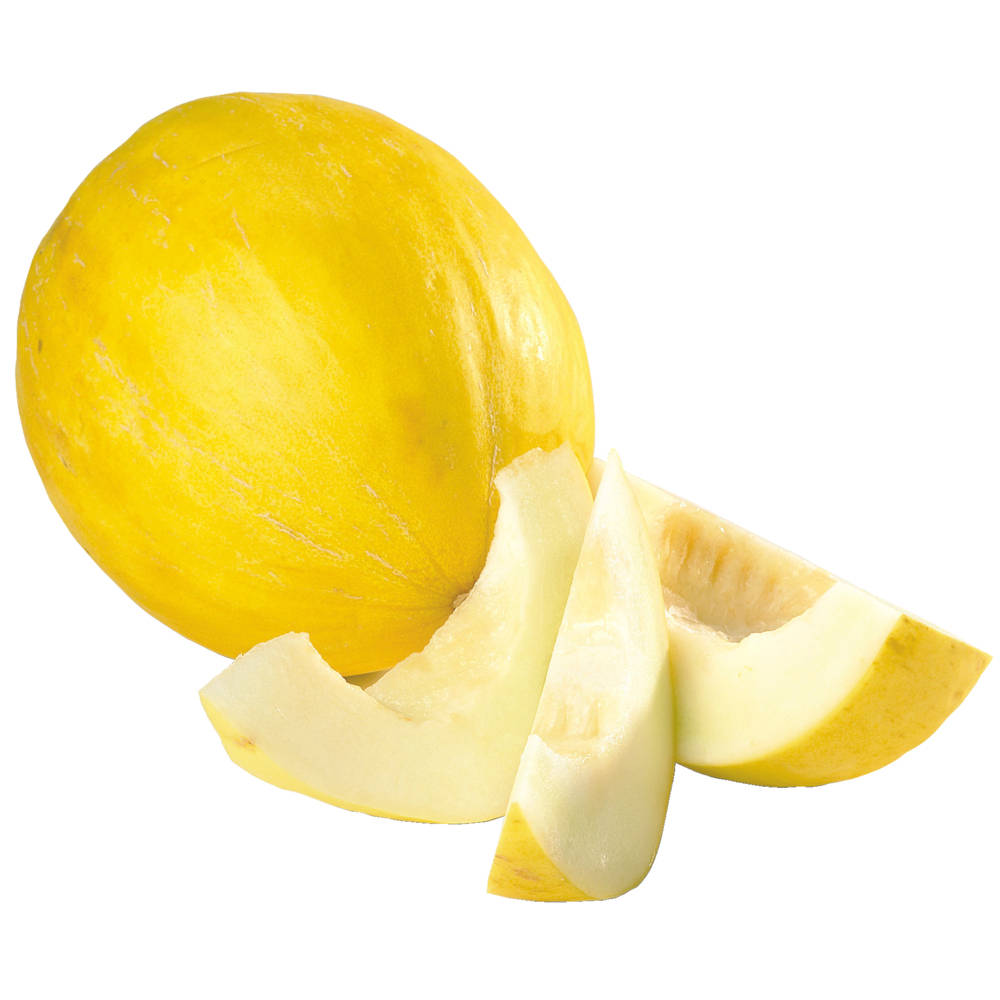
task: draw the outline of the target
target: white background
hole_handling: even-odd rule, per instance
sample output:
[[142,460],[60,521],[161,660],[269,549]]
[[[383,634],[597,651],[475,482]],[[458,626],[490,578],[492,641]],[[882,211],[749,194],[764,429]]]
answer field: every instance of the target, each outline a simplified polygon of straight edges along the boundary
[[446,146],[489,186],[524,228],[574,304],[588,343],[596,395],[599,452],[617,446],[630,469],[731,518],[981,647],[997,652],[997,338],[1000,331],[1000,24],[994,3],[434,3],[97,3],[16,5],[4,14],[1,303],[9,338],[2,404],[5,665],[0,733],[3,782],[0,993],[8,997],[184,997],[467,996],[878,997],[997,997],[1000,669],[994,666],[934,738],[882,772],[823,789],[761,790],[678,771],[659,859],[642,887],[613,903],[541,906],[494,898],[483,891],[500,824],[452,828],[396,823],[341,811],[260,783],[230,764],[200,709],[196,691],[225,661],[171,633],[137,608],[86,557],[51,510],[19,434],[12,375],[17,298],[34,248],[82,176],[142,122],[180,101],[235,89],[315,92],[375,107]]

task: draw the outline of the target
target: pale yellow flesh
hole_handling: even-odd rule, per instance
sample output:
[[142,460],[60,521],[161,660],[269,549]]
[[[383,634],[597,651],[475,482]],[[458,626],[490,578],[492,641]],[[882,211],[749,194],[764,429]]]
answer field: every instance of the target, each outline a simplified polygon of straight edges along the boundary
[[204,688],[201,699],[230,756],[245,769],[269,782],[342,806],[379,815],[436,822],[474,822],[502,815],[539,697],[591,507],[591,495],[581,468],[569,446],[548,453],[534,451],[519,459],[497,477],[501,505],[487,563],[474,588],[422,651],[410,656],[366,688],[348,683],[321,658],[303,634],[289,634],[254,647]]
[[617,460],[613,457],[597,495],[535,720],[518,769],[488,886],[493,894],[548,901],[610,898],[634,888],[648,873],[660,841],[673,772],[673,717],[664,608],[655,560],[639,508]]
[[[677,709],[677,760],[690,768],[718,776],[765,785],[816,785],[858,776],[887,764],[927,738],[963,699],[989,661],[988,656],[722,519],[642,481],[632,479],[658,559],[667,612]],[[591,484],[599,483],[604,463],[594,461]]]

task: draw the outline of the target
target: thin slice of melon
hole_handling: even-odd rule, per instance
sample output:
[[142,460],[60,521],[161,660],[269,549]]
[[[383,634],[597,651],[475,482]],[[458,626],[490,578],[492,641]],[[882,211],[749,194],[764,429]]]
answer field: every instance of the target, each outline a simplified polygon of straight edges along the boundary
[[591,508],[591,494],[583,471],[569,446],[563,446],[550,453],[535,450],[519,458],[496,477],[501,504],[486,564],[475,586],[421,652],[409,656],[365,688],[348,683],[319,656],[303,633],[290,633],[257,646],[239,658],[201,691],[202,704],[234,762],[270,783],[354,810],[399,818],[438,822],[473,822],[502,816],[537,704]]
[[597,495],[532,730],[521,759],[487,888],[494,894],[543,901],[600,899],[619,895],[638,885],[651,867],[660,840],[673,774],[673,715],[664,606],[656,564],[642,515],[617,458],[613,454]]
[[[855,777],[886,765],[930,736],[970,691],[991,657],[711,513],[645,482],[632,479],[657,555],[666,608],[677,711],[677,760],[686,766],[715,776],[764,785],[816,785]],[[604,464],[596,460],[591,472],[591,484],[599,483]]]

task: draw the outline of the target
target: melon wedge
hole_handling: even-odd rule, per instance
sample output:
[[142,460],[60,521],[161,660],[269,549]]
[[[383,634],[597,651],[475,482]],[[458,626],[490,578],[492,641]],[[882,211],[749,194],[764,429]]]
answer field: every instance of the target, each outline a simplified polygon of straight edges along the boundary
[[660,841],[673,773],[673,715],[664,606],[656,564],[642,515],[616,456],[612,456],[599,489],[531,733],[522,756],[488,884],[491,894],[546,901],[598,899],[620,895],[640,883],[650,868]]
[[591,508],[591,495],[585,475],[569,446],[547,453],[535,450],[516,460],[496,477],[501,504],[486,564],[473,589],[421,651],[406,658],[366,688],[349,683],[319,656],[304,633],[290,633],[256,646],[233,663],[201,691],[202,704],[234,762],[267,782],[354,810],[399,818],[440,822],[471,822],[501,817],[537,704]]
[[[675,690],[678,762],[709,775],[764,785],[816,785],[855,777],[886,765],[927,738],[964,699],[991,657],[705,510],[642,481],[632,480],[657,556],[666,607]],[[599,484],[604,464],[595,460],[590,482]]]

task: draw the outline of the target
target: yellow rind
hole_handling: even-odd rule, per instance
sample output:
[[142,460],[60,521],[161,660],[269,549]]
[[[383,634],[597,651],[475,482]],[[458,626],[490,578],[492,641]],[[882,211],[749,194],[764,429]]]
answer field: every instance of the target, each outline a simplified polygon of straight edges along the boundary
[[201,693],[201,702],[205,712],[220,738],[224,748],[232,761],[252,775],[280,788],[299,793],[347,810],[385,818],[415,822],[432,822],[427,820],[375,810],[325,795],[309,785],[299,780],[279,765],[250,737],[244,733]]
[[568,901],[588,901],[595,898],[584,893],[563,875],[539,845],[519,805],[515,803],[508,808],[489,878],[487,891],[495,895],[537,901],[553,902]]
[[760,785],[779,786],[812,786],[853,778],[885,766],[929,737],[964,699],[992,657],[907,615],[901,615],[864,677],[839,706],[808,733],[779,750],[756,760],[728,766],[685,766],[712,776]]
[[592,395],[583,342],[570,305],[514,220],[459,162],[428,140],[366,108],[308,95],[229,94],[186,103],[145,124],[86,177],[40,244],[25,285],[18,325],[17,397],[26,443],[51,501],[78,542],[130,597],[169,627],[229,658],[287,631],[308,631],[322,655],[345,676],[384,669],[423,647],[482,569],[497,508],[494,473],[524,452],[570,442],[585,468],[594,444]]

